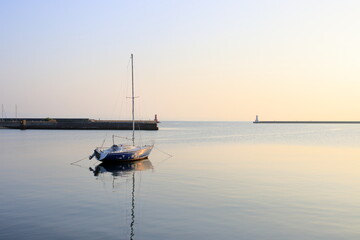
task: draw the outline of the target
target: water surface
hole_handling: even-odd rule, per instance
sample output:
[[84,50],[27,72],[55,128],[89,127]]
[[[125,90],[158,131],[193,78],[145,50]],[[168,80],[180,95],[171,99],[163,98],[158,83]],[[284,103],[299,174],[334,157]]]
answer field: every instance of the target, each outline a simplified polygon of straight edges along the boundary
[[[0,239],[248,239],[360,239],[360,209],[360,125],[312,125],[308,124],[290,125],[257,125],[245,122],[163,122],[159,131],[140,132],[142,141],[155,140],[156,146],[148,161],[111,168],[100,165],[98,161],[85,159],[74,164],[70,164],[89,155],[94,147],[101,145],[105,135],[110,145],[112,131],[50,130],[0,130],[0,144],[2,173],[0,177]],[[129,131],[115,131],[117,135],[130,136]],[[173,155],[170,159],[165,153]]]

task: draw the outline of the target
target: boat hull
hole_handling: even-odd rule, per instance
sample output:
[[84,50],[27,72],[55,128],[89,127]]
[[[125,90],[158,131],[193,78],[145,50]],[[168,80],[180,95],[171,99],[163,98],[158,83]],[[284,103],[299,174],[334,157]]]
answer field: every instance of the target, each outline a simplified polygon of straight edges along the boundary
[[152,144],[151,146],[144,146],[138,149],[129,151],[115,152],[109,152],[106,154],[102,153],[104,152],[99,152],[99,150],[95,150],[94,154],[97,160],[108,163],[111,162],[124,162],[135,161],[144,159],[148,158],[148,157],[151,152],[153,148]]

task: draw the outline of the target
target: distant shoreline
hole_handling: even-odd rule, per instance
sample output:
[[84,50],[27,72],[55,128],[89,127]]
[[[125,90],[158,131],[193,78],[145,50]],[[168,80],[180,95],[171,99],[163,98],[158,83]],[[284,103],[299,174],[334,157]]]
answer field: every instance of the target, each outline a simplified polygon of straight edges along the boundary
[[257,124],[360,124],[360,121],[255,121],[252,123]]

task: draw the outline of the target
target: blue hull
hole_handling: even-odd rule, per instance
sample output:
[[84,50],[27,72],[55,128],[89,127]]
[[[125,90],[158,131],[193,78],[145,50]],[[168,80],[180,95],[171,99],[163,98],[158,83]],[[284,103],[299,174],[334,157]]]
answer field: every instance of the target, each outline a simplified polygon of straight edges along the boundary
[[148,158],[149,155],[152,149],[152,146],[146,148],[131,152],[120,152],[108,153],[106,157],[98,161],[107,162],[122,162],[135,161],[144,159]]

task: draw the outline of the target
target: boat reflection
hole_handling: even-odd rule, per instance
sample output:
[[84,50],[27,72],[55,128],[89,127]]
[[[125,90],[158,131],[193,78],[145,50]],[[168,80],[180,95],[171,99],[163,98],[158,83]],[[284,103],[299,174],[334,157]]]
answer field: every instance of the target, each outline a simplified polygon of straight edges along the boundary
[[132,172],[139,171],[143,171],[153,169],[153,166],[149,159],[144,159],[146,160],[142,160],[133,162],[118,163],[118,164],[104,162],[98,165],[94,169],[90,167],[89,170],[93,172],[94,176],[98,176],[102,174],[110,173],[112,176],[117,177],[124,177],[129,176]]
[[131,204],[130,208],[131,214],[130,213],[131,220],[129,225],[130,229],[129,239],[132,240],[134,239],[135,231],[134,227],[135,223],[135,173],[138,171],[143,171],[153,169],[152,163],[147,159],[143,160],[128,162],[115,164],[113,163],[106,163],[104,162],[98,165],[94,169],[90,167],[89,170],[93,172],[94,176],[98,178],[110,174],[112,178],[112,189],[116,188],[115,179],[131,179]]

